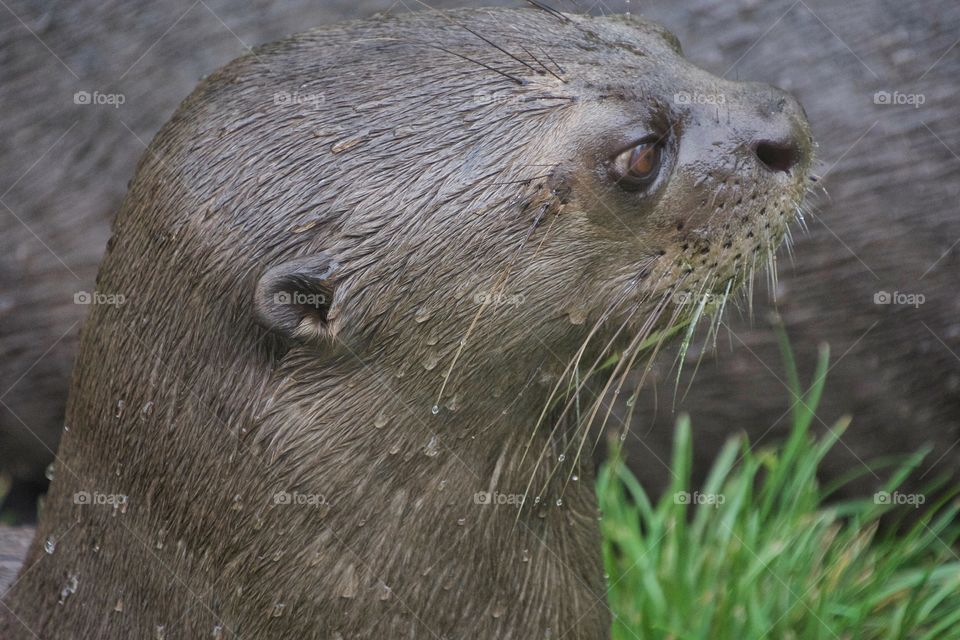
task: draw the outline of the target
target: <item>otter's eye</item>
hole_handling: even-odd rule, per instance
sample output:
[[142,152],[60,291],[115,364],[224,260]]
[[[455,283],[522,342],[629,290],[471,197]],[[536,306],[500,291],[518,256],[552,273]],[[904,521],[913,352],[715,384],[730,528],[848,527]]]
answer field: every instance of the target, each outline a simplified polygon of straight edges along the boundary
[[618,176],[618,184],[629,190],[640,190],[650,185],[656,178],[660,170],[662,155],[661,145],[656,142],[645,142],[637,145],[619,154],[614,162]]

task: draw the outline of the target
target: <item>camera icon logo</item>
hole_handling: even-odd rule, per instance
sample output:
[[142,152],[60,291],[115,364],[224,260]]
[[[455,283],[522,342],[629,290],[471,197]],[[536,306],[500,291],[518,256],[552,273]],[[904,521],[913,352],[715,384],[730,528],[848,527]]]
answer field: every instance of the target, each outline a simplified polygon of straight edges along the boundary
[[92,103],[92,97],[89,91],[76,91],[73,97],[74,103],[80,105],[88,105]]
[[890,293],[886,291],[879,291],[874,294],[874,303],[886,305],[891,304],[892,300],[892,297]]
[[88,292],[84,291],[74,293],[74,304],[80,304],[87,305],[92,303],[93,299],[92,294]]

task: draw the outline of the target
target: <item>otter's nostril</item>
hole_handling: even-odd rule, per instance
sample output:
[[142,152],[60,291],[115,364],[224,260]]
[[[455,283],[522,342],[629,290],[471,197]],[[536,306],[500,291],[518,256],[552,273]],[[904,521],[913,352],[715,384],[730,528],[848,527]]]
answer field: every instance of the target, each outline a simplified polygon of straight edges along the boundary
[[755,144],[754,150],[756,155],[763,165],[772,171],[788,173],[798,161],[800,153],[796,146],[790,143],[782,143],[767,141],[762,141]]

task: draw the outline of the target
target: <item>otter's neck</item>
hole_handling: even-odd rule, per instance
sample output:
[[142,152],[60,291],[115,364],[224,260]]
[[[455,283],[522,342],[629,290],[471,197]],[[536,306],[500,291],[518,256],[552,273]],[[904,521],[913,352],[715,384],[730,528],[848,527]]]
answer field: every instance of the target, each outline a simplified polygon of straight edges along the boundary
[[[573,453],[552,440],[550,424],[536,425],[545,395],[529,388],[524,401],[471,402],[461,388],[458,400],[435,407],[434,389],[413,377],[400,378],[366,367],[320,383],[316,395],[304,395],[297,371],[288,371],[269,402],[254,439],[259,454],[275,461],[276,478],[260,483],[258,491],[274,502],[259,514],[261,531],[269,531],[293,571],[299,572],[298,590],[291,592],[286,578],[273,585],[278,596],[338,611],[329,630],[380,624],[377,613],[396,606],[415,614],[408,624],[459,636],[534,638],[567,636],[577,638],[605,638],[607,619],[591,464],[568,465]],[[287,534],[291,532],[316,531],[313,540]],[[388,629],[370,627],[371,638]]]
[[[608,628],[593,478],[589,466],[557,468],[560,451],[545,425],[535,429],[544,398],[532,390],[514,404],[509,397],[473,404],[462,386],[459,402],[447,403],[436,414],[431,410],[435,386],[367,367],[319,377],[304,361],[302,369],[294,361],[276,371],[253,397],[237,395],[217,404],[194,392],[158,399],[152,412],[99,415],[85,423],[79,413],[63,449],[64,467],[54,484],[27,566],[32,567],[6,599],[30,627],[48,638],[96,637],[351,637],[605,638]],[[125,506],[77,503],[78,492],[127,495]],[[148,400],[143,386],[131,386],[125,397],[136,408]],[[90,406],[101,413],[106,402]]]

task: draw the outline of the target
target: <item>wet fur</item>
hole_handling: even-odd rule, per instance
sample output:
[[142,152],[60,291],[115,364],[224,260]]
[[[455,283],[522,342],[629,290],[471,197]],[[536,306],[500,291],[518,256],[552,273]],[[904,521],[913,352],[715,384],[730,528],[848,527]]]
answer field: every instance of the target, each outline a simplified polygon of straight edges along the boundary
[[[625,209],[614,190],[592,205],[585,190],[595,176],[572,160],[589,144],[596,110],[644,102],[646,93],[600,72],[614,63],[651,82],[646,92],[663,91],[674,73],[704,79],[678,58],[672,39],[650,22],[572,17],[569,24],[534,9],[507,13],[476,11],[351,23],[292,37],[241,58],[203,82],[158,135],[145,155],[118,217],[98,278],[97,291],[124,293],[126,305],[94,307],[82,336],[57,474],[22,578],[5,601],[19,619],[8,618],[4,637],[28,637],[22,623],[45,638],[167,636],[317,637],[421,637],[428,631],[453,638],[606,637],[608,622],[590,465],[575,483],[561,463],[569,427],[543,412],[581,347],[586,364],[676,321],[666,302],[682,283],[695,292],[725,289],[744,271],[727,241],[764,255],[775,247],[790,216],[757,216],[757,206],[728,205],[746,218],[726,227],[704,194],[718,192],[710,178],[695,186],[681,176],[668,195],[670,207],[650,202],[634,219],[638,234],[627,239],[611,212]],[[339,263],[329,309],[314,333],[270,331],[258,322],[256,289],[264,272],[276,264],[323,252]],[[122,510],[74,504],[80,491],[130,496]],[[527,493],[526,508],[475,504],[476,492]],[[310,507],[275,503],[278,491],[323,495],[325,504]],[[324,95],[323,107],[276,105],[279,92]],[[564,73],[547,73],[533,56],[524,65],[522,48],[548,52]],[[522,305],[479,305],[477,296],[521,293]],[[802,186],[761,194],[772,202],[793,202]],[[461,21],[497,40],[496,48],[461,26]],[[742,96],[766,101],[766,93],[750,86]],[[752,235],[772,223],[765,245]],[[489,91],[510,97],[506,103],[484,99]],[[696,247],[702,263],[685,258]]]

